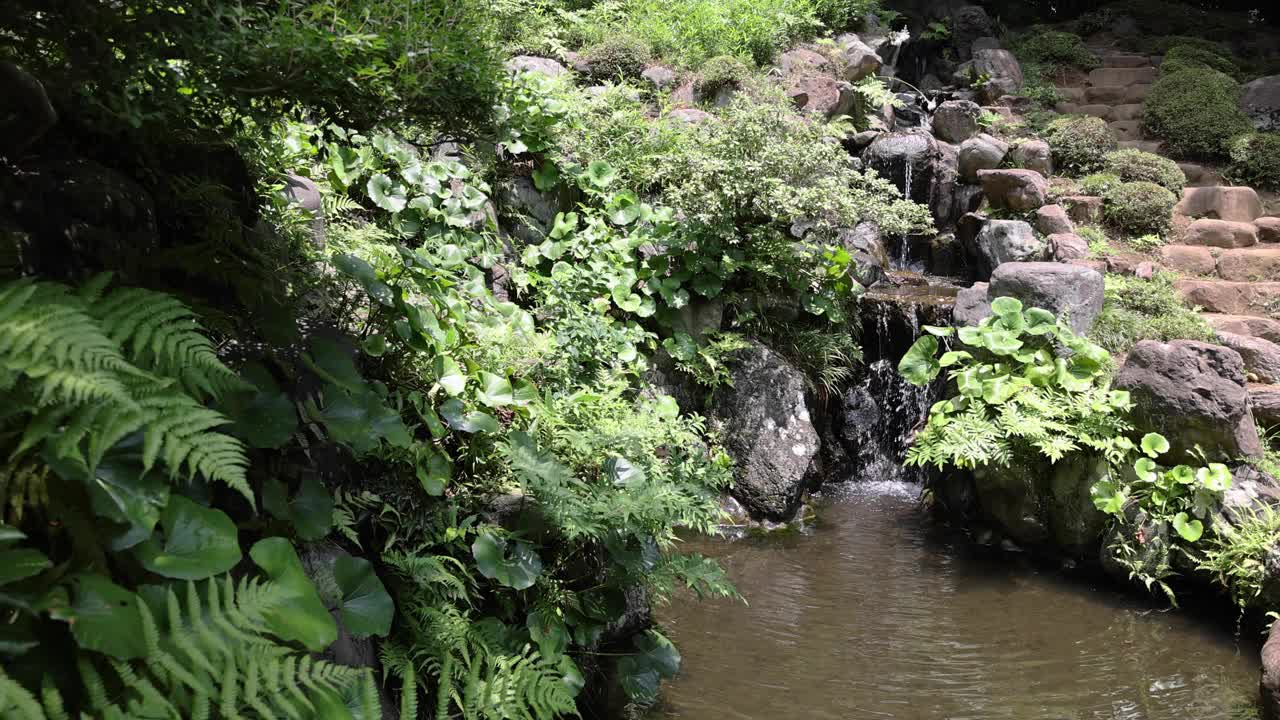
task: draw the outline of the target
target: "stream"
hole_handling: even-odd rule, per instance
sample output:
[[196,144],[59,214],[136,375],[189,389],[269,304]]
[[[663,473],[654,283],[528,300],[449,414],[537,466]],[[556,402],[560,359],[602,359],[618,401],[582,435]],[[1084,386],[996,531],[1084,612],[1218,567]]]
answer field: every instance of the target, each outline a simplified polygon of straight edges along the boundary
[[1189,613],[1163,612],[1161,605],[1035,566],[1018,556],[976,546],[964,536],[935,524],[916,504],[917,485],[892,480],[838,485],[823,502],[816,527],[810,531],[733,541],[697,538],[685,548],[718,557],[749,603],[683,598],[660,610],[658,618],[685,657],[680,675],[664,687],[663,699],[649,717],[688,720],[876,719],[915,720],[1211,720],[1252,717],[1238,712],[1257,696],[1259,640],[1233,638],[1233,617],[1223,617],[1218,625]]

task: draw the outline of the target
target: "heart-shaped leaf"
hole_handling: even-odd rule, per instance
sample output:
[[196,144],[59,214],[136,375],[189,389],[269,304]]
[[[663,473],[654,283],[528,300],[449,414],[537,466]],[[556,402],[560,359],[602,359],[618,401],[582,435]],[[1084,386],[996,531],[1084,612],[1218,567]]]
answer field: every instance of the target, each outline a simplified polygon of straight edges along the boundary
[[448,425],[455,430],[468,433],[484,432],[489,433],[498,433],[502,427],[493,416],[477,410],[467,411],[462,401],[456,398],[451,398],[443,403],[439,409],[440,414]]
[[351,556],[343,555],[336,558],[333,570],[335,580],[342,595],[340,608],[344,627],[356,637],[386,636],[390,631],[395,609],[393,601],[368,560]]
[[407,206],[407,194],[404,187],[394,182],[391,178],[384,174],[378,172],[367,182],[367,189],[370,199],[379,207],[393,213],[402,211]]
[[485,577],[517,590],[522,590],[531,587],[542,570],[542,561],[531,545],[523,542],[510,543],[505,539],[492,533],[482,532],[473,543],[472,550],[479,571]]
[[1147,433],[1141,440],[1140,447],[1147,456],[1154,459],[1170,450],[1170,444],[1165,437],[1157,433]]
[[906,381],[914,385],[921,386],[925,385],[937,377],[941,368],[936,357],[939,344],[937,338],[932,335],[923,335],[910,347],[899,362],[898,371]]
[[476,398],[482,403],[493,408],[499,408],[512,404],[514,400],[511,382],[506,378],[487,372],[482,372],[480,376],[481,389]]
[[1191,519],[1186,512],[1180,512],[1172,519],[1172,524],[1174,528],[1182,538],[1188,542],[1195,542],[1202,536],[1204,527],[1202,522],[1197,519]]
[[285,640],[299,642],[313,652],[321,652],[337,639],[336,623],[321,601],[313,583],[306,575],[296,552],[289,540],[279,537],[272,537],[257,541],[250,550],[250,557],[288,597],[287,601],[263,613],[267,626],[274,634]]
[[80,648],[99,652],[124,660],[143,657],[147,651],[138,596],[111,582],[103,576],[90,573],[82,573],[71,578],[72,602],[65,615],[71,623],[71,632]]
[[315,475],[309,475],[302,480],[297,492],[289,503],[289,513],[295,529],[303,540],[312,541],[317,540],[327,535],[332,527],[334,501],[324,484]]
[[152,537],[133,549],[140,563],[146,569],[162,576],[186,580],[199,580],[230,570],[242,557],[234,521],[220,510],[204,507],[180,495],[173,495],[160,518],[161,538]]

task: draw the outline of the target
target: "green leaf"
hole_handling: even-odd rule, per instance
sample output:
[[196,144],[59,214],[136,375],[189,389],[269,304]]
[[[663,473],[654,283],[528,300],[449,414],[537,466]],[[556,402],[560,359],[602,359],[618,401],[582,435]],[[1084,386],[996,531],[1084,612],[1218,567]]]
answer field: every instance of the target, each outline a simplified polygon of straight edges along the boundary
[[488,372],[482,372],[480,378],[482,388],[476,397],[482,403],[493,408],[501,408],[512,404],[514,400],[512,385],[508,379]]
[[626,458],[619,456],[614,456],[605,461],[603,469],[606,478],[616,487],[624,487],[630,484],[645,481],[645,474],[641,468],[635,466]]
[[365,390],[366,382],[359,372],[347,347],[333,338],[317,335],[312,341],[309,354],[305,358],[308,365],[324,379],[351,391],[359,392]]
[[439,453],[432,453],[428,458],[425,465],[420,464],[416,469],[417,476],[423,488],[429,495],[437,497],[443,495],[446,487],[452,479],[452,465],[448,457]]
[[309,475],[303,479],[299,488],[289,505],[289,513],[296,531],[303,540],[312,541],[322,538],[331,531],[334,503],[332,497],[323,483],[314,475]]
[[996,315],[1001,317],[1014,314],[1021,314],[1023,309],[1023,304],[1018,299],[1011,297],[996,297],[991,304],[992,312]]
[[1205,488],[1217,493],[1223,493],[1232,486],[1232,473],[1226,465],[1218,463],[1211,463],[1206,467],[1200,468],[1197,472],[1196,477]]
[[527,615],[526,626],[534,643],[538,645],[540,654],[545,658],[552,659],[563,654],[568,646],[570,634],[563,619],[549,612],[535,610]]
[[1177,513],[1172,520],[1172,525],[1181,537],[1188,542],[1195,542],[1202,536],[1204,528],[1203,523],[1197,519],[1191,519],[1185,511]]
[[542,192],[547,192],[555,188],[559,181],[560,175],[558,170],[553,162],[548,161],[544,161],[532,172],[532,178],[536,189]]
[[640,652],[640,657],[648,664],[656,669],[662,677],[671,678],[678,673],[682,659],[680,654],[672,642],[656,630],[650,630],[636,637],[634,644]]
[[450,427],[461,432],[470,433],[482,432],[491,433],[498,433],[502,427],[493,416],[477,410],[467,411],[462,401],[456,398],[451,398],[443,403],[439,409],[440,414]]
[[356,637],[386,636],[390,630],[395,610],[394,602],[368,560],[341,554],[335,561],[333,570],[335,579],[342,596],[340,608],[343,626]]
[[477,564],[477,568],[484,577],[494,580],[505,586],[518,590],[523,590],[531,587],[542,570],[542,561],[531,546],[523,542],[516,542],[508,555],[508,540],[488,532],[481,532],[472,545],[472,552]]
[[625,226],[635,221],[641,215],[641,205],[635,194],[630,191],[623,191],[613,195],[606,209],[610,222],[616,225]]
[[683,332],[677,332],[670,338],[664,339],[663,344],[663,348],[676,360],[682,362],[689,362],[697,357],[698,349],[696,341],[688,334]]
[[969,360],[973,358],[971,353],[964,351],[949,351],[944,353],[938,361],[939,367],[944,368],[949,367],[963,360]]
[[375,334],[366,338],[362,344],[362,347],[365,353],[372,357],[381,357],[385,352],[387,347],[386,336],[379,334]]
[[1170,445],[1167,439],[1163,436],[1157,433],[1147,433],[1141,440],[1140,447],[1147,456],[1154,459],[1170,450]]
[[433,368],[438,382],[449,395],[456,396],[462,393],[465,389],[467,377],[462,371],[460,366],[453,358],[446,356],[437,356],[433,362]]
[[592,160],[589,165],[586,174],[586,179],[590,184],[599,189],[604,189],[613,183],[616,178],[616,173],[612,167],[606,162],[599,160]]
[[367,182],[367,189],[369,196],[378,207],[393,213],[401,212],[407,206],[407,195],[404,187],[394,182],[391,178],[384,174],[378,172]]
[[158,471],[145,471],[139,459],[125,455],[107,457],[94,469],[90,487],[90,502],[96,514],[130,526],[124,535],[112,539],[112,549],[121,550],[131,547],[149,537],[170,499],[171,487],[165,475]]
[[904,355],[899,364],[898,369],[903,378],[913,385],[922,386],[927,384],[938,376],[941,368],[935,356],[939,345],[937,338],[932,335],[922,335]]
[[304,571],[295,549],[286,538],[272,537],[257,541],[250,550],[251,559],[289,596],[288,601],[264,613],[263,617],[272,633],[287,641],[297,641],[313,652],[321,652],[337,639],[337,627],[332,617],[321,601],[315,587]]
[[0,586],[19,581],[36,575],[53,565],[43,553],[37,550],[28,548],[16,549],[0,551]]
[[1007,375],[1002,375],[982,381],[982,396],[984,401],[993,405],[1001,405],[1008,401],[1012,396],[1018,392],[1020,385]]
[[5,544],[14,542],[27,538],[26,534],[14,527],[0,523],[0,544]]
[[1128,499],[1125,489],[1116,485],[1110,478],[1097,482],[1091,489],[1092,500],[1096,508],[1104,513],[1110,514],[1119,517],[1123,516],[1124,506]]
[[1155,482],[1158,476],[1156,463],[1150,458],[1144,457],[1138,459],[1133,465],[1135,473],[1139,479],[1145,482]]
[[166,577],[188,580],[199,580],[230,570],[243,557],[238,542],[237,529],[232,519],[220,510],[204,507],[180,495],[173,495],[160,518],[162,542],[153,536],[136,547],[134,552],[140,563],[147,570]]
[[1024,343],[1009,331],[993,329],[983,329],[982,334],[982,345],[996,355],[1011,355],[1022,347]]
[[138,597],[100,575],[89,573],[82,573],[71,578],[73,601],[67,613],[71,622],[71,632],[80,648],[103,653],[122,660],[142,658],[147,652]]

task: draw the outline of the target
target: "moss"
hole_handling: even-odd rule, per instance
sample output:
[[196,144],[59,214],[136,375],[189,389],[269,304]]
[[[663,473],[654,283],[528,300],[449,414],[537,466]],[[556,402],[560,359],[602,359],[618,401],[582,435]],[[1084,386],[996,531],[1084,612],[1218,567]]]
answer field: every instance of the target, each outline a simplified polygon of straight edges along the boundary
[[1103,195],[1104,201],[1103,212],[1104,218],[1109,225],[1129,235],[1164,234],[1170,227],[1172,210],[1178,199],[1168,189],[1148,181],[1122,183],[1111,188]]
[[1147,181],[1157,183],[1177,195],[1181,194],[1185,184],[1185,175],[1176,162],[1158,155],[1135,149],[1123,149],[1107,154],[1104,159],[1105,171],[1125,181]]
[[1164,342],[1177,339],[1211,341],[1214,337],[1213,331],[1197,313],[1183,303],[1173,284],[1174,276],[1168,273],[1160,273],[1150,280],[1129,276],[1107,275],[1104,306],[1090,334],[1092,339],[1113,353],[1127,352],[1137,342],[1150,339]]
[[1231,143],[1230,154],[1231,162],[1226,171],[1232,182],[1251,186],[1257,189],[1280,191],[1280,133],[1252,133],[1240,136]]
[[641,74],[652,58],[652,49],[644,40],[630,35],[618,34],[609,37],[597,44],[585,49],[582,54],[591,68],[590,73],[595,79],[635,78]]
[[1190,157],[1218,157],[1226,155],[1231,139],[1252,130],[1252,124],[1239,106],[1241,89],[1239,83],[1229,76],[1217,71],[1202,67],[1185,69],[1161,76],[1153,86],[1145,101],[1144,125],[1150,133],[1165,140],[1166,146],[1174,154]]
[[732,56],[718,56],[707,61],[699,71],[696,85],[699,96],[708,98],[713,97],[723,89],[733,89],[740,88],[745,80],[751,75],[751,69],[741,60]]
[[1093,173],[1080,179],[1079,185],[1081,192],[1087,195],[1097,196],[1101,196],[1121,182],[1121,178],[1116,174],[1109,172],[1102,172],[1098,173]]
[[1046,131],[1046,139],[1052,148],[1054,162],[1058,168],[1069,173],[1082,174],[1101,169],[1105,155],[1117,148],[1117,139],[1107,123],[1100,118],[1089,116],[1070,116],[1057,119],[1050,123]]
[[1090,70],[1099,66],[1099,58],[1086,47],[1080,36],[1073,33],[1051,30],[1044,26],[1036,25],[1012,39],[1009,47],[1023,65],[1032,64],[1039,66],[1044,72],[1051,73],[1064,69]]
[[1162,73],[1175,73],[1187,69],[1206,68],[1218,71],[1233,76],[1239,73],[1239,69],[1234,62],[1222,54],[1202,46],[1184,45],[1179,45],[1169,49],[1164,58],[1161,68]]

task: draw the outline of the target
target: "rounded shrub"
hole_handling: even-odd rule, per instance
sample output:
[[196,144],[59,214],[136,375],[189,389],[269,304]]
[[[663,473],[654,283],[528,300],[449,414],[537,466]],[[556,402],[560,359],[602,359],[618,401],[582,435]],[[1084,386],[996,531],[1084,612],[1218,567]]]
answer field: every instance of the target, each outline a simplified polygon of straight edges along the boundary
[[1120,231],[1133,235],[1164,234],[1170,227],[1173,208],[1178,199],[1166,188],[1149,181],[1124,182],[1111,188],[1104,194],[1103,216],[1107,223]]
[[1176,162],[1155,154],[1135,149],[1123,149],[1107,154],[1104,158],[1104,170],[1126,182],[1147,181],[1156,183],[1168,189],[1176,195],[1180,195],[1185,185],[1185,175]]
[[1171,49],[1178,46],[1188,46],[1202,49],[1225,57],[1230,54],[1221,43],[1196,37],[1177,35],[1167,36],[1145,37],[1140,41],[1138,48],[1141,52],[1152,55],[1165,55]]
[[1045,138],[1051,146],[1055,165],[1068,173],[1083,174],[1101,169],[1106,154],[1117,149],[1117,139],[1108,124],[1100,118],[1089,116],[1069,116],[1053,120],[1046,129]]
[[1122,180],[1120,176],[1111,172],[1100,172],[1090,174],[1080,179],[1079,185],[1080,189],[1085,195],[1098,196],[1102,196],[1109,190],[1122,182]]
[[1161,66],[1161,72],[1167,74],[1179,72],[1186,69],[1207,68],[1231,75],[1237,74],[1239,69],[1234,62],[1218,52],[1199,45],[1178,45],[1168,50]]
[[733,89],[740,88],[751,72],[746,63],[737,57],[725,55],[712,58],[706,62],[698,72],[696,87],[699,95],[706,98],[713,97],[723,89]]
[[1010,48],[1023,64],[1031,63],[1040,66],[1050,72],[1067,68],[1087,70],[1100,66],[1098,57],[1086,47],[1080,36],[1072,33],[1048,29],[1044,26],[1036,25],[1012,42]]
[[1239,83],[1226,74],[1200,66],[1162,75],[1153,86],[1145,100],[1144,125],[1150,133],[1164,140],[1168,149],[1175,154],[1190,157],[1218,157],[1227,154],[1230,140],[1252,130],[1252,124],[1239,105],[1241,89]]
[[599,79],[610,79],[619,77],[630,78],[638,77],[644,70],[652,58],[652,49],[648,43],[634,35],[616,34],[582,51],[583,59],[588,63],[592,77]]
[[1239,137],[1232,141],[1230,149],[1231,162],[1226,171],[1231,180],[1236,183],[1251,186],[1257,189],[1280,190],[1280,132],[1250,133]]

